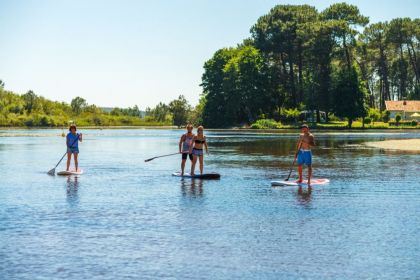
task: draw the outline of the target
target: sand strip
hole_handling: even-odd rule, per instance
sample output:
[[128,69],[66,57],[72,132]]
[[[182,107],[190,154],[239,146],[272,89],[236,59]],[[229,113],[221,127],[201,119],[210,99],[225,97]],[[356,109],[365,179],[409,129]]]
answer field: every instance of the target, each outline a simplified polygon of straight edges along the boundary
[[390,150],[411,151],[415,151],[420,152],[420,139],[403,139],[401,140],[389,140],[374,142],[366,142],[365,145],[372,147]]

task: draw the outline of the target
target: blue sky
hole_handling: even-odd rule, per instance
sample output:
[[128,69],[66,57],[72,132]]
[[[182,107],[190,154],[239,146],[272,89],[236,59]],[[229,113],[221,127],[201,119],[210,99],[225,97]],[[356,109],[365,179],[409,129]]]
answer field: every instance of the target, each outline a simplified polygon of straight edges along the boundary
[[[275,4],[310,4],[321,10],[338,1],[322,0],[318,1],[226,0],[151,0],[147,1],[113,0],[0,0],[0,77],[6,84],[6,89],[21,93],[31,89],[38,94],[51,99],[68,102],[76,96],[82,96],[92,105],[125,107],[137,104],[143,109],[155,105],[160,101],[168,102],[183,93],[192,104],[197,104],[201,92],[200,83],[204,63],[219,48],[233,46],[250,36],[249,30],[260,16],[267,13]],[[358,6],[362,13],[370,18],[371,22],[389,20],[396,17],[420,17],[420,5],[418,1],[409,0],[359,1],[346,1]]]

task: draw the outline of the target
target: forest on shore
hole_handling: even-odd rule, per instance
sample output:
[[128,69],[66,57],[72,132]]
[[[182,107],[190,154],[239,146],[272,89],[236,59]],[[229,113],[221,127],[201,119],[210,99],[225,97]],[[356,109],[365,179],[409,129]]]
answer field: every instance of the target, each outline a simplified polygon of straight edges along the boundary
[[[217,50],[211,58],[205,62],[201,85],[203,90],[198,106],[193,107],[182,95],[167,104],[161,103],[142,112],[137,105],[129,108],[114,108],[109,111],[91,104],[81,97],[75,97],[70,104],[48,100],[30,90],[21,95],[4,89],[4,82],[0,81],[0,126],[40,126],[51,127],[64,126],[71,122],[84,126],[144,126],[167,125],[183,126],[188,122],[210,128],[244,127],[261,128],[293,127],[302,121],[301,112],[306,111],[314,115],[314,126],[320,123],[323,115],[327,125],[336,123],[350,127],[357,122],[363,125],[382,121],[384,128],[388,127],[389,114],[385,109],[385,100],[420,100],[420,19],[396,18],[388,22],[369,23],[369,18],[361,13],[356,6],[338,2],[321,11],[310,5],[278,5],[272,8],[269,13],[260,17],[250,30],[251,35],[236,46]],[[417,127],[417,122],[411,124]]]
[[320,112],[325,112],[327,121],[345,119],[350,127],[355,119],[370,121],[388,121],[389,114],[385,110],[385,100],[420,100],[420,19],[396,18],[388,22],[369,23],[369,18],[361,14],[358,7],[344,3],[336,3],[320,12],[314,7],[307,5],[278,5],[271,9],[269,13],[260,17],[251,29],[251,36],[233,48],[221,48],[204,64],[205,71],[202,78],[203,94],[201,102],[203,107],[202,118],[204,125],[211,127],[228,126],[253,123],[259,120],[270,120],[283,123],[298,121],[299,112],[306,110],[315,112],[317,122],[320,123]]
[[175,123],[181,125],[187,121],[187,114],[191,116],[190,106],[185,106],[187,103],[186,99],[182,96],[166,105],[160,102],[154,109],[147,108],[146,111],[141,111],[137,105],[127,108],[102,108],[93,104],[89,105],[86,100],[81,97],[74,97],[70,103],[52,101],[37,95],[31,90],[22,95],[9,91],[4,90],[4,82],[0,80],[0,127],[62,127],[74,123],[80,126],[171,126]]

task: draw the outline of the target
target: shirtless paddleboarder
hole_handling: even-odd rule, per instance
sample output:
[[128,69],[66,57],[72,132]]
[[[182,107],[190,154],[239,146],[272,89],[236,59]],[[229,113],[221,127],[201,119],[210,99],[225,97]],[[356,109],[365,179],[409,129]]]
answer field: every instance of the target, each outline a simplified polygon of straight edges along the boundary
[[308,176],[307,185],[310,186],[311,179],[312,173],[312,154],[311,149],[315,144],[314,136],[310,133],[309,128],[306,124],[301,126],[301,132],[297,146],[298,152],[297,158],[298,166],[298,170],[299,176],[298,183],[302,183],[303,179],[302,177],[303,165],[307,165],[308,171]]

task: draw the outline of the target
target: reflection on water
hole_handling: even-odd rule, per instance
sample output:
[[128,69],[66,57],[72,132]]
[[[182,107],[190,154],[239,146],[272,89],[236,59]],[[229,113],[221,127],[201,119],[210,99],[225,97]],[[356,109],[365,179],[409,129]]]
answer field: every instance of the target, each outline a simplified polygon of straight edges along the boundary
[[78,176],[68,176],[66,180],[66,196],[68,204],[73,207],[76,206],[79,202],[79,198],[78,191],[79,187]]
[[298,203],[305,206],[310,206],[311,200],[312,191],[312,187],[310,186],[305,188],[301,186],[299,186],[297,192]]
[[198,198],[203,197],[203,181],[205,180],[184,178],[180,180],[181,184],[181,190],[182,196],[187,197],[194,198]]

